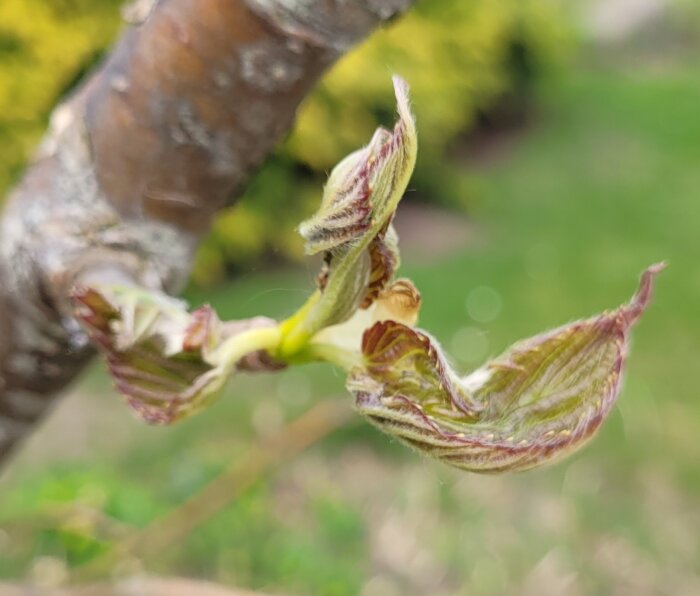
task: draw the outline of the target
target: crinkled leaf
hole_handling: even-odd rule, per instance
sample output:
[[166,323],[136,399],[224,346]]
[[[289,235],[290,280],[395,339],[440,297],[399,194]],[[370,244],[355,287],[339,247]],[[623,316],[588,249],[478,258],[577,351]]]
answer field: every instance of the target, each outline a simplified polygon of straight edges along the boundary
[[321,206],[317,214],[300,226],[300,232],[305,239],[307,254],[324,253],[324,269],[319,277],[319,289],[302,313],[289,324],[287,345],[291,352],[320,329],[346,321],[360,307],[367,308],[390,281],[399,262],[396,235],[390,224],[396,208],[406,189],[415,164],[417,148],[416,130],[408,99],[408,87],[402,79],[394,77],[399,118],[392,132],[384,129],[378,129],[369,145],[345,158],[332,172],[325,188]]
[[379,127],[368,145],[344,158],[332,171],[325,188],[320,208],[314,216],[300,225],[299,230],[306,241],[306,250],[308,254],[331,251],[335,254],[341,254],[359,242],[365,246],[387,225],[394,213],[414,169],[417,151],[417,138],[415,124],[409,105],[408,86],[400,77],[393,77],[399,118],[392,131]]
[[587,320],[573,323],[516,344],[505,353],[465,378],[461,378],[449,367],[437,343],[429,335],[393,321],[378,322],[364,334],[362,346],[364,361],[350,376],[347,387],[355,394],[357,408],[375,425],[429,456],[461,468],[481,472],[528,469],[559,458],[577,449],[593,436],[610,411],[619,393],[622,370],[627,352],[629,332],[649,303],[654,276],[663,266],[653,266],[644,273],[639,289],[629,304]]
[[264,357],[250,350],[236,350],[235,339],[252,327],[271,324],[267,320],[257,319],[247,322],[221,323],[216,314],[208,305],[188,313],[183,303],[157,293],[151,293],[131,287],[106,287],[102,288],[77,288],[73,295],[77,305],[76,315],[104,356],[116,387],[125,397],[131,408],[149,424],[168,424],[193,414],[207,404],[223,385],[237,366],[250,369],[256,367],[275,368],[275,363],[258,361]]
[[108,298],[95,288],[83,288],[76,291],[74,296],[79,306],[76,313],[91,337],[104,355],[117,389],[122,393],[133,410],[146,421],[153,424],[167,424],[200,407],[209,393],[208,388],[216,376],[216,367],[207,361],[206,354],[216,339],[219,323],[211,309],[205,307],[190,315],[178,304],[141,293],[131,295],[121,292],[124,301],[113,295]]
[[368,248],[369,256],[369,274],[366,290],[360,308],[366,309],[370,307],[376,299],[380,297],[387,286],[391,281],[400,264],[400,255],[398,245],[398,236],[393,226],[389,224],[385,232],[381,233],[373,239]]

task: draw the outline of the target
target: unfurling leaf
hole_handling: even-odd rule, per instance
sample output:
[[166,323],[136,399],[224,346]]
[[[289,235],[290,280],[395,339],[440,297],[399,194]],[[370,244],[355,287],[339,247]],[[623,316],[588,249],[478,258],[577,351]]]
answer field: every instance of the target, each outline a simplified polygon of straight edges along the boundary
[[[183,303],[157,293],[151,293],[131,287],[106,287],[102,288],[77,288],[72,295],[77,305],[76,316],[83,324],[92,340],[104,355],[116,386],[136,413],[149,424],[168,424],[186,417],[199,410],[211,400],[236,368],[274,368],[277,364],[268,360],[256,350],[266,347],[265,342],[279,334],[272,320],[260,318],[243,322],[221,323],[216,314],[209,306],[204,306],[191,313],[187,312]],[[258,347],[255,340],[262,340]]]
[[[320,208],[313,217],[300,225],[299,229],[306,242],[307,255],[330,251],[336,254],[363,239],[364,246],[390,221],[405,190],[415,165],[417,150],[417,138],[415,124],[409,105],[408,86],[400,77],[393,77],[399,118],[392,131],[379,127],[368,145],[344,158],[331,173],[325,188]],[[372,232],[368,238],[362,238],[367,232]]]
[[619,393],[622,371],[627,351],[629,331],[650,302],[653,278],[664,266],[656,264],[643,274],[639,290],[629,304],[587,320],[573,323],[516,344],[502,355],[466,377],[461,378],[449,367],[436,342],[429,335],[393,321],[379,322],[365,332],[362,345],[363,363],[351,373],[347,386],[355,395],[357,409],[381,429],[426,454],[458,467],[479,472],[493,472],[528,469],[558,459],[582,446],[598,429],[610,411]]
[[324,253],[324,269],[319,277],[319,289],[299,315],[287,323],[282,351],[291,354],[322,328],[341,323],[351,317],[357,309],[369,307],[391,280],[399,262],[396,234],[391,224],[397,206],[406,189],[415,165],[417,146],[416,130],[408,99],[408,87],[402,79],[393,77],[399,118],[392,132],[382,128],[377,130],[368,146],[349,155],[331,172],[318,213],[300,226],[300,233],[305,238],[307,254]]

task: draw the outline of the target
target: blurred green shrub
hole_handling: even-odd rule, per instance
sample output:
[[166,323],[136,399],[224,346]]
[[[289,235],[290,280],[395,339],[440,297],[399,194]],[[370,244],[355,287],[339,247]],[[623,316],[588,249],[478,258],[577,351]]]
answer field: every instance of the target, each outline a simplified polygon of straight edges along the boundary
[[[421,155],[412,186],[424,199],[452,206],[464,206],[474,199],[469,177],[444,159],[451,142],[472,128],[480,111],[486,110],[495,100],[514,93],[516,98],[539,71],[560,60],[566,51],[567,39],[559,4],[548,0],[420,0],[409,14],[341,61],[302,108],[298,125],[277,156],[266,165],[237,206],[224,212],[199,252],[194,275],[195,283],[208,285],[221,279],[229,268],[248,267],[257,261],[299,259],[303,249],[294,229],[298,221],[314,210],[326,172],[345,154],[366,142],[376,125],[393,121],[393,97],[390,91],[390,75],[397,71],[410,82],[421,135]],[[50,109],[100,57],[120,26],[119,11],[120,0],[2,0],[0,6],[0,191],[4,192],[15,179],[43,132]]]
[[[178,574],[203,576],[236,585],[278,586],[296,593],[319,594],[358,594],[361,588],[365,553],[365,527],[361,514],[347,502],[329,494],[312,495],[303,508],[305,524],[290,523],[280,511],[274,483],[263,481],[231,503],[227,508],[170,549],[164,558],[149,559],[149,565]],[[199,489],[214,472],[211,465],[197,461],[194,465],[194,478],[159,478],[157,485],[146,488],[144,480],[99,467],[85,467],[78,463],[66,463],[45,469],[39,474],[30,476],[13,490],[3,493],[0,511],[0,579],[7,580],[29,577],[42,583],[63,577],[68,571],[102,554],[116,541],[162,517]]]
[[45,470],[42,474],[30,477],[15,490],[4,494],[0,523],[13,537],[12,541],[5,541],[0,549],[0,577],[4,579],[24,575],[44,559],[52,559],[62,565],[70,566],[82,563],[104,551],[106,544],[132,530],[146,525],[155,517],[164,513],[170,504],[159,502],[145,489],[120,477],[106,469],[83,469],[78,465],[65,464]]
[[54,104],[99,57],[119,27],[118,0],[3,0],[0,4],[0,139],[0,193],[4,192],[15,179],[43,133],[48,115]]
[[469,175],[445,158],[452,143],[474,126],[480,114],[506,96],[518,102],[539,73],[561,62],[568,52],[569,38],[560,4],[547,0],[420,0],[412,11],[343,59],[301,108],[298,123],[279,156],[270,162],[247,190],[242,200],[216,223],[214,233],[201,248],[194,276],[195,283],[206,284],[220,280],[228,267],[250,266],[251,259],[302,258],[302,244],[295,231],[296,224],[315,209],[326,174],[342,156],[366,143],[377,125],[393,122],[394,99],[390,89],[390,76],[396,71],[409,81],[420,133],[420,155],[411,187],[422,199],[461,209],[475,200]]

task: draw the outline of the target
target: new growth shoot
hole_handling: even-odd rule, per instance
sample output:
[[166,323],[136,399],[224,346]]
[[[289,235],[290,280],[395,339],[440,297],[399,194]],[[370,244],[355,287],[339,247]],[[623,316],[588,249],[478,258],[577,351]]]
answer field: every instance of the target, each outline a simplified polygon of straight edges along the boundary
[[608,416],[619,394],[631,329],[650,303],[654,278],[664,265],[653,265],[643,273],[639,289],[627,304],[589,319],[578,321],[520,342],[465,377],[451,367],[436,339],[416,326],[421,302],[420,293],[409,279],[394,279],[400,263],[397,234],[391,222],[412,175],[417,153],[417,134],[405,81],[394,76],[398,118],[393,130],[378,128],[368,145],[343,159],[330,174],[318,212],[299,227],[308,254],[323,254],[323,264],[314,293],[294,315],[279,323],[265,318],[223,323],[208,305],[189,313],[183,303],[162,295],[126,287],[104,286],[75,289],[76,315],[104,356],[117,388],[138,415],[151,424],[170,424],[196,413],[218,395],[228,379],[242,370],[273,370],[310,361],[328,361],[344,369],[357,411],[376,427],[424,454],[454,466],[477,472],[497,472],[533,468],[570,454],[591,439]]

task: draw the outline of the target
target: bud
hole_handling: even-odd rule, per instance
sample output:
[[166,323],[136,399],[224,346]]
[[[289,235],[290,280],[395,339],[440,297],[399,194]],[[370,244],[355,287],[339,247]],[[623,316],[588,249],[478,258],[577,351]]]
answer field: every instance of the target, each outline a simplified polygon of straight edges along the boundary
[[379,322],[365,332],[362,344],[363,364],[351,372],[347,387],[354,393],[358,410],[382,430],[424,453],[454,466],[477,472],[496,472],[528,469],[554,461],[578,449],[594,435],[610,412],[618,396],[631,328],[649,304],[654,277],[664,266],[656,265],[644,272],[638,291],[630,302],[615,310],[590,319],[573,323],[516,344],[502,355],[466,377],[460,378],[449,366],[437,342],[427,334],[393,321]]
[[325,328],[314,336],[313,343],[330,345],[360,355],[364,332],[377,322],[386,321],[396,322],[409,326],[415,325],[418,319],[421,302],[421,295],[411,281],[407,279],[398,279],[382,290],[372,304],[366,308],[357,310],[351,318],[343,323]]

